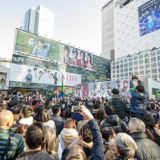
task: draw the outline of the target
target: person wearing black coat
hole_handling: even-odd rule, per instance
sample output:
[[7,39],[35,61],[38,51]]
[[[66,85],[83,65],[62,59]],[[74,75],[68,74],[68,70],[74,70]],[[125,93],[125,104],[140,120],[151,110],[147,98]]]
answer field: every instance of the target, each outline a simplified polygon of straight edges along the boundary
[[126,124],[120,119],[118,115],[116,115],[116,111],[114,106],[112,105],[108,105],[110,106],[106,106],[105,109],[106,114],[105,119],[101,122],[100,127],[102,128],[106,127],[110,127],[114,129],[116,133],[123,132],[128,132],[128,128]]
[[149,139],[145,133],[145,124],[140,119],[136,118],[132,118],[129,122],[129,129],[131,133],[131,136],[135,141],[138,147],[136,151],[135,156],[138,160],[156,160],[160,159],[160,148],[156,143]]
[[61,116],[60,118],[61,109],[61,105],[60,104],[56,104],[56,105],[49,106],[52,108],[53,115],[51,115],[51,121],[52,119],[55,123],[56,127],[56,135],[58,136],[62,130],[64,126],[65,121]]

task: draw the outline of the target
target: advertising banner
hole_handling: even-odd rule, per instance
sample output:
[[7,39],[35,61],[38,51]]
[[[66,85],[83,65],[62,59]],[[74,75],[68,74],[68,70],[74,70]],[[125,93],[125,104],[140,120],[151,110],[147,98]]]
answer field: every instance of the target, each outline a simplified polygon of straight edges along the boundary
[[35,35],[19,30],[17,30],[17,33],[15,43],[14,51],[23,53],[30,54],[34,56],[38,56],[38,57],[50,59],[55,60],[59,60],[60,50],[60,43],[47,39],[39,37]]
[[[65,95],[69,95],[74,96],[74,87],[64,87],[63,90]],[[54,86],[53,89],[53,93],[58,93],[59,94],[62,89],[62,87],[56,86]]]
[[56,70],[58,70],[58,63],[51,62],[49,61],[45,61],[41,59],[37,59],[32,57],[32,58],[28,56],[24,55],[14,54],[12,56],[12,63],[18,64],[20,65],[24,65],[37,67],[49,69]]
[[117,80],[116,83],[116,87],[119,91],[120,92],[120,96],[126,99],[130,97],[131,97],[130,88],[130,80]]
[[115,86],[115,81],[104,81],[106,82],[101,82],[89,83],[89,96],[92,97],[106,97],[110,98],[112,95],[112,89],[115,88],[116,84]]
[[64,79],[63,84],[66,86],[73,86],[76,84],[81,84],[81,75],[77,74],[75,74],[64,72],[64,73],[59,71],[48,69],[31,66],[23,65],[13,64],[12,62],[11,67],[10,81],[20,82],[31,83],[49,84],[54,85],[61,86],[62,82],[62,75],[64,75]]
[[88,86],[88,84],[77,84],[79,85],[75,85],[74,96],[79,97],[88,97],[89,93]]
[[142,36],[149,33],[157,30],[160,29],[160,1],[158,0],[151,0],[149,1],[138,8],[139,18],[139,28],[140,36]]
[[74,48],[71,47],[67,45],[65,45],[64,48],[64,63],[67,64],[74,66],[85,68],[92,69],[93,67],[93,55],[90,53]]
[[[109,81],[97,82],[85,84],[81,84],[75,85],[75,96],[78,97],[86,96],[95,98],[100,97],[107,97],[108,99],[112,98],[112,89],[116,88],[118,89],[120,93],[119,94],[120,96],[126,99],[130,97],[131,97],[130,91],[129,91],[130,89],[129,80],[121,80],[119,81]],[[86,93],[88,94],[83,94]]]

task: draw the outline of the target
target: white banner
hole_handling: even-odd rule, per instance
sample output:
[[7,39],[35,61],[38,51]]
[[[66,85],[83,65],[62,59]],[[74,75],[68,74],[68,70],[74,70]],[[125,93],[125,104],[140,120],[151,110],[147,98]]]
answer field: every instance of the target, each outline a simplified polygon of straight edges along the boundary
[[81,84],[81,75],[79,74],[74,74],[66,72],[57,71],[43,68],[34,67],[32,66],[20,65],[12,63],[11,66],[10,81],[22,82],[31,83],[35,83],[50,84],[60,86],[62,85],[62,75],[64,75],[64,79],[63,84],[65,86],[73,86],[77,84]]

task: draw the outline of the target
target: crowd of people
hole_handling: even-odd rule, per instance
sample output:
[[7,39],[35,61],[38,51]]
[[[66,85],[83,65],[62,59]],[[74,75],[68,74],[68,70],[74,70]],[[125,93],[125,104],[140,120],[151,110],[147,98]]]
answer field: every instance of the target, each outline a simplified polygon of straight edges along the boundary
[[19,92],[15,92],[9,95],[4,95],[0,94],[0,159],[5,160],[56,160],[60,159],[65,160],[90,160],[88,159],[102,160],[156,160],[160,159],[160,100],[156,98],[155,100],[149,98],[147,93],[141,81],[136,77],[138,83],[136,87],[134,87],[132,77],[130,81],[130,91],[132,96],[129,102],[125,100],[119,95],[119,90],[115,88],[112,91],[112,98],[108,99],[105,97],[93,98],[85,97],[63,96],[56,96],[53,94],[47,98],[37,93],[27,93],[23,94]]

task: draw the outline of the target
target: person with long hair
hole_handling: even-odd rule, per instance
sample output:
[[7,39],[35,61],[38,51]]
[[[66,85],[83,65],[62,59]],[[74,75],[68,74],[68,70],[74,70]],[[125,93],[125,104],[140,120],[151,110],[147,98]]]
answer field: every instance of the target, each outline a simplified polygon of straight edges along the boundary
[[88,54],[87,57],[87,68],[93,68],[92,59],[91,54]]

